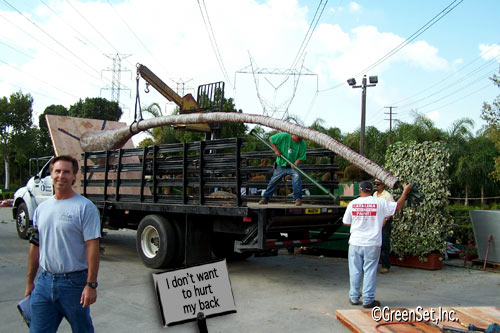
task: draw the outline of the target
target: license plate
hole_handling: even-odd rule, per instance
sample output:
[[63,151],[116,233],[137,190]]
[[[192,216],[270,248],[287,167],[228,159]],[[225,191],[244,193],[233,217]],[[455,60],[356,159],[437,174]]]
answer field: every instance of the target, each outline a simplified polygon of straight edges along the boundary
[[306,208],[305,211],[306,214],[320,214],[321,210],[320,208]]

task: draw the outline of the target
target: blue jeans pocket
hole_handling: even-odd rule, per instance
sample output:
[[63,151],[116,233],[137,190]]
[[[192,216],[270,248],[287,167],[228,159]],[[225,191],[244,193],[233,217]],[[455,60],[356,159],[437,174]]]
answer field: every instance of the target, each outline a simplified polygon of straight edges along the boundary
[[82,274],[69,274],[66,276],[66,280],[70,283],[69,284],[75,287],[84,288],[87,282],[87,273],[85,272],[80,273]]

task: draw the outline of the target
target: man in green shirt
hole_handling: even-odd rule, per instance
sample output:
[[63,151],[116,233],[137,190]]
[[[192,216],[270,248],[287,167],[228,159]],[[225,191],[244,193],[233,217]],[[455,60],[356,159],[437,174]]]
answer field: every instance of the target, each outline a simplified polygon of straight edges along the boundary
[[295,165],[299,165],[301,161],[305,161],[306,157],[306,143],[302,138],[295,134],[291,135],[288,133],[279,133],[270,137],[269,141],[277,157],[276,160],[273,175],[262,198],[259,202],[259,204],[267,204],[272,196],[274,191],[283,177],[290,174],[292,178],[292,186],[294,194],[295,203],[296,207],[302,205],[302,187],[301,174],[292,166],[287,163],[281,156],[285,157],[289,160],[294,162]]

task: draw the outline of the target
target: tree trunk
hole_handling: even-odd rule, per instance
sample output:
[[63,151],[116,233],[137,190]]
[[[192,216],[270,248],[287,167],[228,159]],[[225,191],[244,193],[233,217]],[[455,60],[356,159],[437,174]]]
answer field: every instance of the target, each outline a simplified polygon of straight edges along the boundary
[[4,189],[9,189],[10,185],[10,172],[8,156],[5,156],[4,158],[4,162],[5,180],[5,184]]
[[468,206],[468,185],[465,185],[465,206]]
[[481,208],[483,208],[485,203],[484,194],[484,184],[482,184],[481,187]]
[[301,137],[317,143],[349,161],[364,170],[375,178],[378,178],[390,188],[396,188],[399,184],[399,180],[387,171],[370,160],[338,142],[326,134],[295,124],[281,120],[261,115],[232,112],[214,112],[212,113],[197,113],[177,115],[172,115],[143,120],[139,122],[134,122],[132,125],[113,130],[97,131],[90,131],[83,134],[80,139],[80,144],[83,151],[87,151],[116,149],[122,146],[134,135],[138,133],[152,128],[172,125],[222,122],[243,123],[248,123],[257,124],[300,136]]

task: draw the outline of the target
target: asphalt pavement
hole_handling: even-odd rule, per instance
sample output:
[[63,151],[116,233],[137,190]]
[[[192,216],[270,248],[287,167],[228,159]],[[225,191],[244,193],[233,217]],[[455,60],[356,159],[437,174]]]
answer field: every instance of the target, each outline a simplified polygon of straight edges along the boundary
[[[207,319],[208,332],[350,332],[336,318],[335,309],[359,309],[349,304],[348,295],[349,282],[347,259],[297,254],[290,255],[281,250],[279,256],[251,258],[241,262],[231,262],[227,265],[237,313]],[[162,272],[146,268],[139,259],[135,247],[135,231],[130,230],[108,231],[102,242],[105,251],[100,260],[98,301],[90,308],[96,332],[199,332],[195,322],[163,328],[153,285],[152,273]],[[500,306],[500,274],[447,266],[438,271],[431,271],[393,266],[389,274],[378,276],[376,298],[389,307]],[[17,302],[23,298],[24,293],[28,247],[28,242],[17,237],[14,221],[11,216],[11,208],[0,208],[0,332],[29,332],[16,308]],[[69,325],[64,319],[58,332],[71,332]]]

